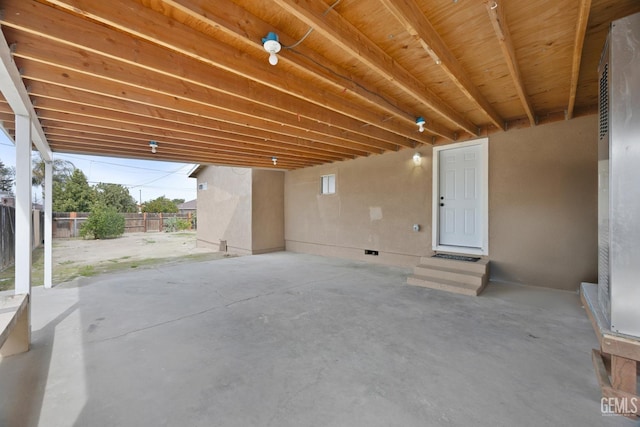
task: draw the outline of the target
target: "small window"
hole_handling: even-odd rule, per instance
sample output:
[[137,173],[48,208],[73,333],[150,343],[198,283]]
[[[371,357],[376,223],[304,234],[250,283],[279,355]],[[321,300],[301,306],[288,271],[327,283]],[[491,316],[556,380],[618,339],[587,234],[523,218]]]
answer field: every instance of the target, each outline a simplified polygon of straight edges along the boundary
[[198,186],[198,190],[207,190],[207,182],[202,182],[204,183],[199,183]]
[[321,194],[334,194],[335,192],[335,174],[330,174],[332,175],[325,175],[321,177]]

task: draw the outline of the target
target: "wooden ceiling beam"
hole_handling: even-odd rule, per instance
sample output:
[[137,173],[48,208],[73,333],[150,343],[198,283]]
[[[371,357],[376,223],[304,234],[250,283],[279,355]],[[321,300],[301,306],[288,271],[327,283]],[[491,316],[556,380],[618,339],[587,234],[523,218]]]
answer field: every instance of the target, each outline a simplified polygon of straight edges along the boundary
[[[102,139],[93,137],[82,137],[63,135],[52,135],[51,139],[52,143],[68,144],[77,147],[86,147],[91,148],[96,152],[102,152],[109,154],[116,152],[131,154],[152,154],[151,159],[157,156],[177,160],[190,159],[192,155],[195,160],[189,160],[190,163],[201,162],[212,162],[218,159],[236,160],[240,161],[244,160],[248,160],[252,163],[265,167],[272,165],[272,156],[244,156],[246,155],[211,150],[207,151],[195,152],[191,151],[187,148],[181,149],[173,147],[168,147],[158,146],[157,153],[153,154],[150,150],[148,146],[122,141],[117,138],[106,138]],[[277,162],[283,167],[289,168],[308,167],[319,164],[319,162],[305,162],[284,158],[277,157]]]
[[125,154],[112,148],[103,148],[85,144],[79,144],[68,141],[56,141],[52,143],[52,150],[56,153],[63,153],[89,155],[104,156],[120,158],[129,158],[142,159],[156,161],[162,161],[188,163],[199,163],[205,165],[220,165],[247,168],[273,169],[276,170],[289,170],[301,168],[303,166],[295,165],[283,164],[279,161],[275,167],[271,161],[266,163],[261,160],[244,159],[239,157],[219,157],[214,159],[196,155],[193,156],[183,157],[173,154],[168,154],[159,152],[153,155],[150,151],[136,150],[131,150]]
[[124,111],[109,110],[105,117],[105,111],[98,107],[84,104],[77,104],[50,98],[39,97],[36,108],[38,115],[41,119],[59,120],[72,123],[78,120],[84,123],[116,129],[128,129],[138,131],[169,129],[191,135],[207,137],[213,135],[219,135],[224,138],[240,137],[253,138],[273,144],[283,144],[288,147],[298,148],[320,153],[352,158],[369,155],[364,151],[358,151],[350,148],[327,144],[313,140],[281,133],[283,126],[275,127],[275,132],[261,130],[200,117],[182,116],[168,117],[152,117],[144,115],[138,111]]
[[581,0],[576,25],[576,30],[574,46],[572,58],[572,64],[570,84],[570,92],[566,116],[567,120],[573,118],[577,88],[579,80],[580,69],[582,54],[591,4],[591,0]]
[[[105,120],[115,121],[120,120],[124,123],[135,124],[136,120],[149,126],[155,125],[162,128],[170,128],[179,127],[183,129],[193,126],[198,131],[210,131],[210,135],[226,135],[226,132],[219,132],[216,121],[201,117],[195,117],[170,111],[161,110],[149,111],[144,106],[128,105],[123,102],[116,102],[110,107],[121,108],[117,110],[111,109],[106,112],[110,117]],[[62,112],[82,118],[87,117],[96,119],[94,112],[100,108],[91,103],[102,101],[98,96],[90,94],[76,93],[58,88],[49,88],[49,95],[55,95],[51,98],[41,95],[37,96],[37,110],[43,118],[48,117],[50,112]],[[327,147],[342,150],[338,145],[334,146],[301,139],[289,138],[296,141],[296,145],[304,147]],[[36,91],[39,89],[36,82],[33,86]],[[266,139],[274,144],[278,141]],[[60,97],[64,94],[66,99]],[[123,110],[128,107],[129,111]]]
[[[367,109],[358,106],[333,93],[326,93],[317,90],[307,82],[290,74],[283,76],[282,71],[269,66],[267,62],[245,53],[241,53],[234,47],[221,43],[215,44],[215,49],[211,49],[212,39],[204,37],[202,33],[179,23],[171,18],[171,32],[159,30],[162,26],[157,24],[162,15],[142,5],[130,1],[114,0],[107,3],[84,0],[39,0],[43,3],[53,5],[73,13],[79,13],[83,16],[118,30],[114,31],[85,21],[83,25],[77,25],[89,32],[87,26],[100,28],[95,30],[109,33],[107,40],[112,44],[113,58],[119,58],[125,50],[119,43],[113,43],[113,36],[121,32],[118,36],[129,39],[133,36],[217,68],[226,72],[243,77],[280,92],[296,97],[307,103],[330,109],[336,113],[331,122],[334,127],[341,121],[345,122],[341,126],[351,130],[357,129],[361,133],[372,138],[378,137],[375,128],[387,135],[381,137],[400,146],[412,147],[416,145],[409,139],[420,137],[413,127],[385,121],[388,117],[374,114]],[[73,37],[67,30],[58,36],[63,40]],[[7,25],[13,25],[20,17],[7,18]],[[360,121],[350,125],[346,119]],[[147,50],[147,46],[140,46],[140,50]],[[183,75],[189,76],[188,68]],[[297,114],[305,114],[304,109]]]
[[[364,109],[374,109],[387,116],[380,122],[380,117],[370,122],[378,122],[386,128],[410,138],[424,141],[424,135],[415,135],[414,128],[415,115],[404,110],[392,98],[383,96],[378,88],[371,87],[368,83],[313,51],[301,45],[287,51],[293,54],[279,54],[279,62],[292,67],[310,78],[332,86],[336,92],[342,94],[347,91],[365,105]],[[178,9],[192,20],[215,29],[263,53],[261,38],[274,29],[271,25],[257,18],[238,5],[228,0],[218,0],[214,3],[189,0],[162,0],[161,4],[169,7],[160,7],[158,2],[147,0],[137,0],[160,13],[171,14],[171,8]],[[429,130],[448,139],[454,139],[454,132],[437,123],[430,122]],[[296,42],[292,39],[287,43],[287,34],[278,33],[282,45],[291,45]],[[396,127],[390,128],[394,123],[389,121],[392,117],[401,121]]]
[[79,135],[94,135],[99,138],[114,137],[121,138],[147,147],[150,140],[154,140],[160,145],[171,147],[184,147],[188,145],[191,150],[218,150],[222,152],[236,153],[240,152],[251,155],[284,157],[304,161],[330,162],[341,159],[322,157],[317,155],[311,156],[302,154],[276,146],[262,146],[243,143],[217,138],[210,138],[206,141],[182,138],[171,136],[159,136],[102,128],[88,125],[41,121],[48,135],[64,135],[68,136]]
[[[112,73],[108,73],[109,67],[105,62],[102,66],[104,77],[91,73],[85,74],[92,77],[106,78],[112,82],[117,82],[117,73],[124,73],[129,80],[122,82],[121,91],[125,91],[130,84],[135,84],[135,88],[146,90],[168,96],[173,100],[181,99],[185,102],[198,102],[205,106],[223,109],[228,112],[235,113],[234,109],[226,108],[230,106],[236,108],[250,108],[253,104],[241,100],[237,102],[225,98],[214,92],[212,96],[209,92],[190,87],[189,83],[167,80],[154,80],[153,75],[149,76],[143,74],[134,76],[125,68],[119,67]],[[35,75],[43,75],[42,71],[52,65],[42,58],[36,59],[46,61],[41,63],[28,63],[24,68],[24,76]],[[15,53],[18,58],[33,60],[34,57],[24,51],[30,49],[22,49],[20,53]],[[273,122],[280,125],[285,121],[279,118],[278,113],[274,113],[270,116]],[[74,72],[83,73],[91,66],[88,61],[82,62],[86,66],[77,70],[73,69]],[[70,79],[73,74],[66,72],[61,72],[58,74],[65,79]],[[65,62],[63,69],[72,70]],[[53,72],[56,73],[57,65],[54,65]],[[129,91],[126,98],[132,99]],[[390,143],[387,148],[394,147]],[[266,119],[267,114],[261,116]],[[236,120],[244,120],[240,118]]]
[[446,45],[440,36],[414,0],[380,0],[413,37],[417,39],[426,51],[442,69],[449,78],[471,101],[475,103],[498,129],[504,130],[504,121],[481,93],[471,80],[462,66]]
[[[270,112],[257,105],[253,106],[247,105],[248,110],[244,112],[244,116],[239,116],[235,113],[220,109],[209,108],[197,103],[185,100],[177,100],[170,96],[149,94],[143,90],[131,87],[124,92],[121,85],[105,83],[89,76],[77,74],[67,70],[63,73],[52,72],[52,67],[45,67],[37,73],[32,71],[37,67],[34,63],[23,64],[25,79],[31,82],[33,94],[37,86],[40,94],[60,93],[58,89],[62,88],[98,95],[102,100],[93,105],[109,109],[106,105],[113,105],[119,101],[126,104],[120,111],[127,111],[132,108],[132,104],[136,104],[146,107],[151,115],[153,110],[161,109],[192,116],[223,120],[238,124],[247,123],[262,115],[269,115],[272,120],[266,120],[276,126],[287,126],[296,128],[301,135],[307,132],[311,132],[323,136],[331,136],[335,139],[341,139],[340,143],[356,145],[358,149],[372,152],[386,150],[394,150],[395,145],[368,138],[356,133],[349,132],[339,128],[321,124],[304,118],[287,118],[283,116],[280,120]],[[327,143],[329,139],[319,138]],[[111,93],[104,93],[107,89]],[[251,116],[248,111],[254,112]]]
[[[423,103],[444,119],[474,135],[478,135],[479,127],[472,123],[450,107],[415,77],[402,67],[379,47],[338,14],[333,8],[327,12],[327,3],[315,0],[274,0],[274,2],[329,40],[336,46],[349,53],[385,79],[418,101]],[[415,115],[421,115],[419,111]]]
[[507,66],[522,104],[531,126],[536,126],[536,121],[535,114],[529,97],[526,91],[509,31],[506,19],[504,13],[504,7],[498,1],[490,0],[484,0],[487,11],[501,48]]
[[147,142],[151,140],[162,141],[162,140],[179,141],[184,144],[188,143],[196,148],[219,145],[226,147],[243,148],[268,152],[272,154],[285,153],[295,157],[320,159],[328,162],[342,160],[346,157],[333,154],[320,152],[297,147],[293,147],[283,144],[276,144],[272,142],[243,136],[219,137],[196,135],[189,133],[177,132],[173,130],[169,131],[160,128],[138,127],[131,125],[120,126],[114,122],[108,124],[104,122],[98,124],[94,122],[89,122],[81,118],[68,115],[64,116],[59,114],[57,120],[48,119],[42,115],[38,115],[44,128],[51,129],[63,129],[73,131],[82,131],[104,135],[109,134],[116,136],[124,136],[136,138]]
[[[296,98],[288,99],[280,99],[277,93],[270,97],[258,89],[252,90],[253,83],[236,82],[235,85],[248,87],[252,91],[244,98],[232,98],[215,90],[195,86],[188,82],[166,77],[160,78],[152,73],[131,69],[125,65],[114,65],[106,58],[98,64],[88,58],[82,59],[73,57],[67,61],[61,58],[65,56],[61,51],[59,55],[54,53],[52,58],[42,57],[44,53],[34,54],[32,44],[25,43],[20,53],[16,53],[14,57],[28,60],[20,62],[23,77],[74,87],[88,91],[101,92],[108,96],[115,96],[132,101],[151,103],[174,109],[187,109],[201,114],[202,106],[238,115],[237,120],[244,121],[246,116],[260,117],[277,124],[287,124],[323,132],[329,128],[338,128],[347,131],[351,130],[360,134],[356,140],[376,148],[396,151],[400,143],[410,147],[414,145],[407,139],[380,129],[370,129],[360,122],[347,117],[334,115],[329,111],[312,105],[300,103]],[[290,106],[300,108],[297,114],[287,110]],[[257,102],[249,98],[251,92],[257,100],[264,97],[263,102]],[[271,99],[272,105],[268,104]]]

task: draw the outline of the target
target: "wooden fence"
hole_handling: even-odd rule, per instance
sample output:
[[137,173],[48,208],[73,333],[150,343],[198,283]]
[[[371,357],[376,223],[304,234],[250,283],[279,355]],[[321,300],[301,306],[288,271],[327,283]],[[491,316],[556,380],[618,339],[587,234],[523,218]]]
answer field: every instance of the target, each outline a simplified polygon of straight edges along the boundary
[[[178,213],[126,213],[122,214],[125,218],[125,233],[140,232],[160,232],[164,230],[167,219],[173,217],[186,220],[191,224],[190,230],[195,226],[191,213],[182,214]],[[78,237],[82,223],[88,218],[89,213],[71,212],[53,212],[53,238],[71,238]]]
[[[15,258],[15,208],[10,206],[0,205],[0,271],[14,264]],[[38,210],[32,210],[32,249],[39,247],[43,242],[44,234],[44,213]]]

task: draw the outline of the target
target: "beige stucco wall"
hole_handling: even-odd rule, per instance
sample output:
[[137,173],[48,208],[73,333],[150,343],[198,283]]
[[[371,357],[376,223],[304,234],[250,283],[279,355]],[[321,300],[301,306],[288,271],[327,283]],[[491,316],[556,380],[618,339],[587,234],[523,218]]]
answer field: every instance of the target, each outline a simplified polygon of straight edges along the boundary
[[206,246],[218,249],[220,240],[226,240],[229,253],[250,254],[252,250],[251,227],[251,195],[252,173],[251,169],[223,167],[207,167],[198,173],[197,180],[198,184],[207,183],[207,190],[198,190],[197,199],[197,216],[198,220],[197,235],[198,246]]
[[[423,154],[422,164],[416,167],[412,160],[414,151],[408,150],[288,172],[285,177],[285,235],[287,250],[353,258],[398,265],[416,265],[419,256],[430,252],[431,204],[431,147],[425,147],[418,150]],[[327,174],[336,174],[336,195],[320,195],[320,177]],[[379,256],[364,256],[364,249],[379,250]],[[413,231],[412,224],[419,224],[423,229],[419,232]]]
[[[575,289],[581,281],[595,281],[597,273],[597,172],[596,117],[590,116],[561,122],[491,135],[489,139],[489,254],[492,280],[496,280],[562,289]],[[285,176],[285,237],[287,250],[351,258],[400,265],[415,265],[420,256],[431,254],[431,147],[419,149],[423,156],[422,165],[416,168],[411,159],[414,151],[408,150],[287,172]],[[336,173],[336,195],[320,195],[320,175]],[[364,256],[364,249],[379,250],[379,257]],[[411,231],[414,223],[421,224],[421,232]]]
[[252,252],[256,254],[284,250],[285,246],[284,237],[284,172],[280,171],[258,170],[252,170]]
[[597,281],[597,121],[595,115],[531,128],[496,134],[490,138],[490,257],[492,261],[492,279],[562,289],[576,289],[580,281]]

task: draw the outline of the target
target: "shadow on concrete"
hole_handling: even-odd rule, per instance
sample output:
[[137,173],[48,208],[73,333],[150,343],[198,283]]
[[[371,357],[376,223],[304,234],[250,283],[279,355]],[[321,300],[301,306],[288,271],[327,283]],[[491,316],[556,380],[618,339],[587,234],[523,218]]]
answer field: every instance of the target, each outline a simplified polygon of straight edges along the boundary
[[27,427],[39,425],[51,363],[51,361],[57,326],[78,309],[78,302],[68,308],[44,327],[32,333],[32,344],[29,352],[5,358],[0,364],[0,384],[2,398],[0,404],[0,426],[16,426]]

